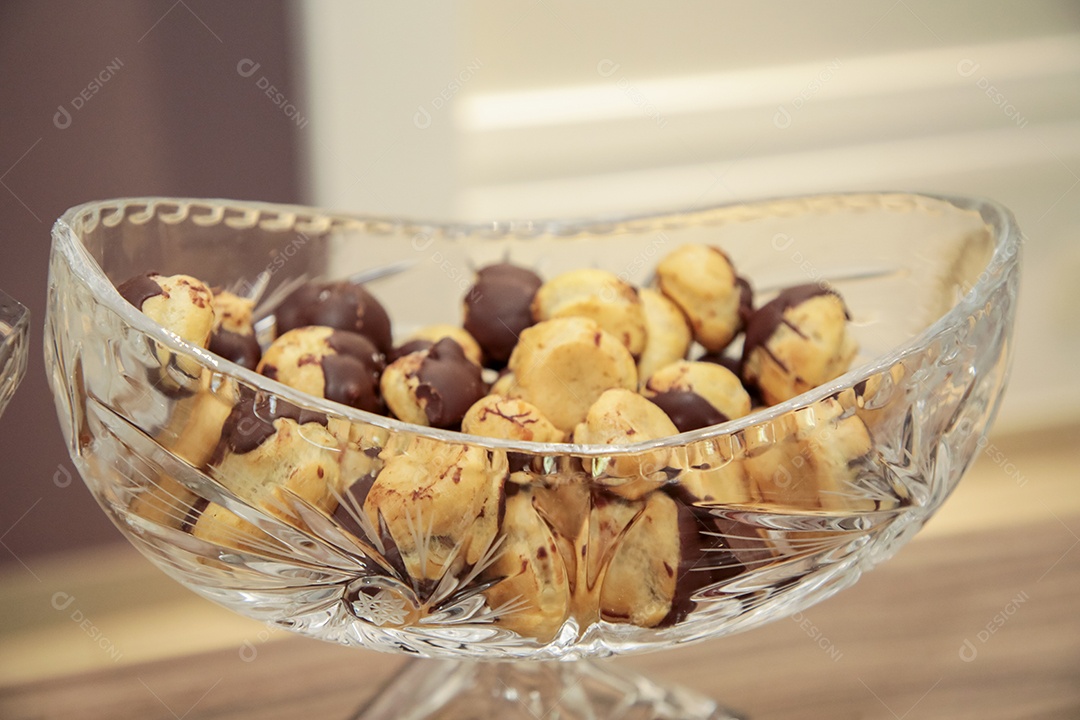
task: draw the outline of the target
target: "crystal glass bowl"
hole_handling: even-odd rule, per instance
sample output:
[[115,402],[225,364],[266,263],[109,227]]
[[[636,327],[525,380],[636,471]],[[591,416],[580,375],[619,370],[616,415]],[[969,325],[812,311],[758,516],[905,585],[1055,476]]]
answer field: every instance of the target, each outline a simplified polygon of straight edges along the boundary
[[29,323],[29,313],[28,309],[4,293],[0,291],[0,415],[4,412],[14,393],[25,374],[27,364]]
[[[69,210],[54,227],[44,352],[59,416],[73,461],[98,502],[127,538],[165,572],[197,593],[242,614],[313,637],[349,645],[455,660],[576,660],[659,648],[739,632],[803,609],[848,586],[910,539],[955,487],[995,415],[1008,374],[1021,238],[1009,211],[989,201],[884,193],[799,197],[639,217],[460,225],[334,214],[314,208],[231,201],[148,198],[94,202]],[[573,268],[599,267],[644,286],[659,258],[685,242],[720,245],[755,286],[757,305],[785,286],[826,281],[844,296],[860,351],[849,373],[793,399],[717,426],[629,446],[510,442],[420,427],[308,396],[184,342],[126,303],[113,286],[140,272],[191,273],[213,286],[279,291],[304,278],[338,279],[363,272],[393,319],[396,337],[429,323],[460,324],[461,302],[477,267],[507,259],[548,277]],[[512,717],[536,697],[561,702],[563,717],[644,713],[633,717],[724,717],[713,703],[615,674],[601,663],[501,664],[497,672],[427,662],[370,706],[367,717],[487,716]],[[304,445],[327,468],[321,502],[312,502],[286,486],[274,457],[264,463],[258,491],[246,491],[211,457],[227,415],[245,402],[257,423],[288,406],[321,418]],[[416,491],[373,508],[368,495],[387,469],[416,477]]]

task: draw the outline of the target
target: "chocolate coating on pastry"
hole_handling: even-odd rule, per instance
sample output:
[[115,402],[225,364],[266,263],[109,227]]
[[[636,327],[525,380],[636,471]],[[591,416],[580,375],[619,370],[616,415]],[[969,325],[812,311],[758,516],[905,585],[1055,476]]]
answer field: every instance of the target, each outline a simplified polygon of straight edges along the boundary
[[710,363],[679,361],[662,368],[646,380],[641,392],[647,398],[664,410],[672,420],[681,433],[713,425],[746,415],[751,410],[751,402],[737,375],[724,367]]
[[858,346],[848,327],[849,315],[841,296],[826,285],[816,284],[788,288],[753,315],[748,328],[741,369],[743,380],[760,391],[762,399],[770,405],[780,403],[840,376],[849,368],[858,350]]
[[299,408],[274,396],[263,395],[257,399],[252,391],[242,387],[240,398],[225,421],[219,443],[210,464],[218,464],[226,451],[236,454],[243,454],[253,451],[276,432],[273,422],[279,418],[291,418],[299,424],[315,422],[325,426],[329,423],[326,415]]
[[275,319],[276,331],[279,336],[289,330],[311,324],[323,324],[322,322],[314,323],[308,321],[314,313],[314,307],[325,286],[317,283],[308,283],[301,286],[288,295],[278,306],[275,310]]
[[[829,294],[840,297],[832,288],[818,284],[805,284],[786,288],[775,298],[754,312],[747,323],[741,363],[743,367],[752,351],[759,347],[768,352],[766,342],[784,321],[784,311],[814,297]],[[798,328],[788,325],[797,333],[801,334]]]
[[347,355],[324,355],[320,362],[324,377],[324,394],[327,399],[371,412],[381,413],[383,406],[378,391],[377,375],[354,357]]
[[261,358],[261,349],[256,338],[252,318],[255,301],[220,289],[213,295],[214,323],[208,347],[212,352],[249,369],[255,370]]
[[482,365],[482,349],[473,337],[460,327],[446,325],[433,325],[421,329],[415,333],[411,334],[404,342],[393,350],[388,359],[391,362],[411,353],[428,349],[441,340],[448,339],[459,345],[467,358],[478,365]]
[[[191,276],[180,274],[169,276],[148,274],[134,277],[117,288],[121,295],[148,317],[185,341],[203,347],[207,346],[215,318],[212,292],[203,282]],[[184,360],[187,374],[197,374],[198,364],[190,360]],[[157,352],[163,365],[167,360],[168,352],[163,350]]]
[[719,365],[727,369],[738,376],[740,369],[741,362],[740,358],[728,356],[720,352],[707,352],[696,359],[696,362],[706,362]]
[[181,532],[187,533],[191,534],[199,519],[209,504],[209,500],[198,495],[192,502],[179,528]]
[[395,349],[392,360],[418,350],[423,350],[444,339],[451,339],[460,346],[466,358],[478,365],[483,365],[483,350],[474,338],[465,330],[459,326],[447,324],[433,324],[422,327],[408,335],[404,340],[402,345]]
[[750,569],[755,569],[771,560],[774,554],[763,539],[763,531],[751,525],[694,505],[701,500],[680,483],[664,488],[679,505],[680,560],[677,585],[671,612],[661,625],[671,625],[684,619],[696,606],[690,596],[706,586],[731,579]]
[[326,340],[328,346],[340,355],[352,357],[360,361],[368,371],[377,376],[385,367],[385,360],[383,354],[370,339],[363,335],[345,331],[334,331]]
[[[118,287],[118,292],[149,318],[183,340],[203,348],[207,347],[215,319],[212,292],[204,283],[193,277],[181,274],[166,276],[151,273],[133,277]],[[176,354],[155,342],[148,340],[159,363],[147,368],[147,379],[160,393],[173,398],[187,397],[195,392],[203,367],[197,359]]]
[[682,622],[698,605],[692,598],[693,594],[707,586],[738,575],[744,568],[726,553],[716,552],[717,546],[724,542],[715,538],[716,528],[710,523],[712,517],[691,507],[677,502],[677,518],[680,552],[678,565],[675,569],[676,583],[669,613],[656,627],[667,627]]
[[208,349],[212,352],[232,362],[252,370],[256,368],[261,358],[261,349],[258,342],[253,334],[247,335],[223,329],[217,329],[212,333]]
[[683,390],[669,390],[648,398],[665,412],[680,432],[686,432],[726,422],[730,419],[716,408],[704,398],[695,392]]
[[345,502],[339,505],[332,516],[339,525],[353,534],[361,538],[365,537],[366,533],[354,517],[354,513],[361,516],[364,503],[376,477],[376,473],[370,473],[357,479],[344,493]]
[[317,326],[306,326],[286,332],[271,344],[258,368],[261,373],[297,389],[369,412],[382,413],[384,406],[378,392],[379,377],[385,366],[383,356],[370,339],[356,333]]
[[[364,518],[364,504],[376,480],[376,473],[370,473],[356,480],[346,491],[345,499],[333,512],[332,517],[338,525],[356,537],[370,542],[372,534],[357,521],[357,517]],[[383,562],[401,578],[408,578],[408,573],[397,545],[384,523],[380,523],[379,527],[374,529],[382,543],[383,551],[380,556]]]
[[479,269],[475,283],[466,295],[464,328],[477,340],[487,358],[495,364],[502,365],[506,363],[518,340],[520,333],[534,323],[531,306],[534,296],[542,284],[541,278],[530,270],[507,263],[500,263]]
[[419,383],[416,390],[416,396],[424,405],[424,410],[432,427],[449,428],[458,425],[470,407],[486,394],[486,388],[483,382],[481,368],[467,359],[459,344],[448,338],[444,338],[429,348],[416,373]]
[[369,338],[383,355],[392,352],[391,322],[388,315],[377,299],[362,286],[346,281],[321,284],[313,283],[302,286],[288,296],[276,310],[277,331],[279,335],[295,328],[311,325],[320,325],[356,333]]
[[134,276],[116,288],[121,296],[137,309],[141,310],[144,302],[151,297],[164,294],[162,287],[152,278],[158,275],[152,272],[147,274]]
[[393,349],[387,358],[388,362],[392,362],[412,353],[427,350],[435,344],[433,341],[425,339],[415,339],[403,343]]
[[[725,548],[725,540],[717,538],[713,518],[706,512],[695,508],[677,493],[675,498],[661,490],[636,501],[608,503],[594,501],[594,522],[601,521],[608,528],[600,530],[617,537],[600,598],[601,617],[610,622],[628,622],[644,627],[667,627],[683,621],[696,607],[693,595],[709,585],[734,577],[743,571],[743,566],[730,554],[720,551]],[[623,526],[620,516],[630,521]]]
[[740,327],[745,328],[750,318],[753,314],[753,290],[748,280],[740,276],[736,276],[735,281],[737,287],[739,291],[739,301],[738,314],[740,322]]

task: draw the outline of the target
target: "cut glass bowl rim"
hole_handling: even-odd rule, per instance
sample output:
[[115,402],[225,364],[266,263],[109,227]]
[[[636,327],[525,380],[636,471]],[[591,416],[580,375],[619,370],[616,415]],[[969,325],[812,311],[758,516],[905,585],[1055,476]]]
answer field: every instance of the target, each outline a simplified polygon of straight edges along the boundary
[[[72,272],[90,287],[97,301],[119,315],[123,321],[178,354],[191,357],[213,372],[223,374],[295,405],[335,417],[442,442],[540,456],[565,456],[614,458],[679,447],[726,437],[813,405],[890,368],[905,357],[923,351],[935,337],[959,325],[1005,281],[1006,271],[1018,262],[1022,235],[1010,211],[998,202],[984,198],[901,191],[860,191],[792,195],[630,215],[603,215],[568,219],[496,221],[479,223],[433,222],[334,211],[311,206],[257,201],[156,196],[115,198],[84,203],[70,208],[53,225],[54,246],[68,259]],[[227,360],[182,339],[149,318],[122,297],[78,237],[73,227],[83,214],[121,205],[147,204],[147,212],[159,205],[206,205],[239,210],[345,219],[374,224],[404,233],[405,228],[429,228],[455,238],[465,236],[495,240],[553,235],[571,237],[580,234],[603,235],[617,225],[665,218],[692,225],[694,219],[727,208],[765,206],[775,203],[844,200],[851,203],[861,198],[889,198],[943,202],[958,209],[978,212],[985,223],[995,230],[994,249],[985,269],[998,268],[1002,273],[982,272],[969,291],[942,315],[918,333],[888,351],[848,370],[845,374],[782,403],[752,411],[747,415],[721,424],[651,440],[622,445],[534,442],[498,439],[413,424],[346,406],[296,390]]]

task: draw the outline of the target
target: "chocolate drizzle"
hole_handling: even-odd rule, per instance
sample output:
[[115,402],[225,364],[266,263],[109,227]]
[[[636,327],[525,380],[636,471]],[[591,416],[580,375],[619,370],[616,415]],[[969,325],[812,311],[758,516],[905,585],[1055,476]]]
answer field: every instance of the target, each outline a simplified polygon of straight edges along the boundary
[[366,289],[359,285],[343,281],[332,283],[304,285],[293,292],[280,304],[275,313],[277,330],[279,335],[298,327],[317,325],[353,332],[365,336],[385,355],[392,350],[391,322],[384,308]]
[[[784,317],[785,311],[815,297],[830,294],[840,297],[834,289],[820,284],[805,284],[785,289],[775,298],[754,312],[747,324],[741,363],[743,368],[752,352],[759,347],[768,352],[766,343],[780,325],[785,322]],[[797,332],[798,328],[791,328]]]
[[116,288],[121,296],[137,309],[141,310],[144,302],[150,298],[160,295],[167,295],[161,287],[153,278],[158,273],[149,273],[132,277]]
[[531,303],[542,282],[539,276],[527,269],[507,263],[499,263],[478,270],[477,280],[465,297],[465,316],[464,327],[477,341],[492,364],[499,367],[505,364],[516,344],[520,333],[534,323],[531,310]]
[[467,359],[459,345],[448,338],[444,338],[430,348],[416,372],[416,377],[419,382],[415,395],[423,403],[425,413],[431,426],[441,428],[454,428],[459,425],[467,410],[486,393],[486,388],[483,382],[481,368]]
[[647,398],[665,412],[680,432],[686,432],[726,422],[730,419],[698,393],[688,390],[672,389]]
[[300,424],[315,422],[325,426],[329,423],[324,414],[302,409],[272,395],[262,394],[257,400],[254,391],[242,386],[239,400],[230,413],[223,426],[221,438],[209,464],[218,465],[227,453],[244,454],[256,449],[276,432],[273,422],[280,418],[289,418]]
[[251,370],[255,370],[261,358],[261,349],[254,334],[242,334],[220,328],[212,333],[208,347],[210,351],[226,359]]

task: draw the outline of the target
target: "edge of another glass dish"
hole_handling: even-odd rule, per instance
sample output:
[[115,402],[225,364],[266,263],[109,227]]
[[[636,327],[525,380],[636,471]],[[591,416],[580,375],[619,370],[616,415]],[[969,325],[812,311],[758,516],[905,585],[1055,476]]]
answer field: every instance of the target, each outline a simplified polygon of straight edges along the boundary
[[30,313],[28,308],[4,292],[0,290],[0,372],[6,373],[13,347],[18,343],[20,338],[25,338],[29,333]]

